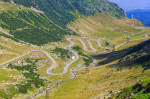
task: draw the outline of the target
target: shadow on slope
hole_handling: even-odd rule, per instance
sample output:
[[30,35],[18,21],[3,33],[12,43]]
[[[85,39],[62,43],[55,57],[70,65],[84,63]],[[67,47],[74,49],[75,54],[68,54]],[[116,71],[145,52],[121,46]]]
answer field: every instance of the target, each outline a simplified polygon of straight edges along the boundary
[[123,57],[128,51],[129,50],[124,49],[126,50],[116,51],[104,54],[101,54],[93,56],[94,59],[99,60],[104,60],[100,62],[97,64],[97,66],[102,65],[104,65],[110,63],[119,59]]
[[101,54],[93,56],[93,58],[97,59],[98,60],[103,60],[101,61],[97,64],[97,66],[102,65],[103,65],[119,60],[116,64],[110,65],[110,67],[113,66],[124,66],[128,67],[126,66],[130,67],[136,65],[134,66],[139,65],[140,65],[145,68],[146,67],[147,69],[150,65],[150,40],[146,40],[148,41],[145,41],[139,44],[134,46],[127,49],[122,50],[108,53],[104,54]]

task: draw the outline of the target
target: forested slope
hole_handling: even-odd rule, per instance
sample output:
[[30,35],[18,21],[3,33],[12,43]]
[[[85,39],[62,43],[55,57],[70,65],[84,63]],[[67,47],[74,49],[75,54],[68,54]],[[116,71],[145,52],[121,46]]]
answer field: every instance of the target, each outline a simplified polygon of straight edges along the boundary
[[[25,8],[21,6],[15,6],[14,4],[10,4],[6,3],[0,1],[0,2],[2,5],[3,9],[0,10],[0,27],[1,27],[6,30],[8,30],[10,34],[14,36],[14,37],[27,42],[38,45],[46,44],[46,43],[55,41],[59,41],[62,39],[63,35],[68,34],[72,34],[68,31],[70,30],[65,30],[54,24],[45,14],[31,10],[32,9]],[[14,6],[14,8],[12,9],[5,9],[3,8],[7,7],[10,6]],[[7,5],[9,6],[6,6]]]
[[[83,0],[85,1],[79,0],[23,0],[13,0],[13,2],[10,0],[1,0],[0,2],[2,6],[1,5],[0,14],[0,26],[4,29],[9,30],[9,31],[14,37],[24,41],[27,42],[38,45],[42,45],[47,43],[50,42],[60,41],[63,37],[65,35],[69,35],[76,34],[67,29],[66,25],[72,22],[81,17],[88,16],[95,16],[100,13],[106,13],[114,17],[119,18],[125,17],[125,14],[122,9],[117,6],[116,4],[108,2],[109,1],[103,0]],[[12,6],[14,6],[13,9],[5,8],[7,4],[7,7]]]

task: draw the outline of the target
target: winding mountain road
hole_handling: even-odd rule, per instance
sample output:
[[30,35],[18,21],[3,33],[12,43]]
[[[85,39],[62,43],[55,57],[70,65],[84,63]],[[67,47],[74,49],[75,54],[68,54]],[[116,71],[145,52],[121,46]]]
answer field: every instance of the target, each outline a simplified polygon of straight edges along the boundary
[[56,75],[61,75],[67,73],[67,71],[68,67],[79,59],[79,58],[78,54],[74,51],[70,51],[76,56],[76,59],[72,61],[65,66],[64,71],[63,73],[52,73],[52,69],[56,66],[57,66],[57,64],[55,60],[49,55],[50,54],[45,51],[41,50],[32,50],[30,51],[29,51],[26,53],[22,55],[10,60],[0,64],[0,66],[11,62],[25,56],[33,52],[41,52],[45,54],[52,62],[53,63],[47,71],[47,74]]
[[[79,59],[79,57],[77,53],[75,51],[71,50],[70,51],[74,54],[76,58],[65,66],[63,73],[54,73],[53,74],[52,69],[56,67],[57,65],[56,60],[55,62],[54,58],[51,57],[53,56],[49,56],[51,55],[47,52],[43,50],[31,50],[26,53],[20,56],[14,58],[5,62],[0,64],[0,66],[6,64],[7,64],[13,61],[25,56],[33,52],[41,52],[45,54],[52,62],[52,64],[48,70],[47,71],[46,70],[47,74],[56,75],[61,75],[66,74],[70,65],[71,65]],[[88,42],[88,43],[90,47],[92,50],[93,51],[89,51],[86,46],[84,42],[80,39],[76,38],[69,38],[67,39],[70,43],[71,44],[63,48],[66,49],[69,47],[71,48],[74,44],[75,46],[75,43],[71,41],[74,39],[75,39],[79,40],[82,44],[84,48],[84,50],[90,52],[94,52],[98,50],[94,49],[89,39]]]
[[[79,59],[79,57],[77,53],[75,51],[71,50],[70,51],[75,55],[76,59],[75,59],[66,65],[64,69],[63,73],[52,73],[53,67],[54,69],[56,65],[57,66],[56,62],[54,62],[53,61],[55,60],[53,58],[52,62],[53,62],[53,64],[47,71],[48,74],[55,75],[61,75],[66,74],[70,65],[71,65]],[[75,46],[75,43],[71,41],[74,39],[75,39],[79,40],[82,44],[84,48],[85,51],[91,52],[91,51],[88,50],[85,44],[81,39],[75,38],[69,38],[67,39],[70,43],[71,44],[63,48],[66,49],[69,47],[70,49],[74,44]],[[92,52],[93,52],[97,50],[95,49],[94,49],[91,44],[89,40],[89,45],[91,48],[92,49],[93,48],[93,51]]]
[[91,40],[87,40],[89,45],[93,52],[97,51],[95,48],[94,49],[90,41]]
[[[0,66],[11,62],[27,55],[33,52],[41,52],[45,54],[52,62],[52,64],[48,70],[47,71],[46,70],[47,74],[56,75],[61,75],[66,74],[70,65],[71,65],[79,59],[79,57],[77,53],[75,51],[71,50],[70,51],[74,54],[76,58],[69,63],[64,67],[64,69],[63,73],[52,73],[52,69],[56,67],[57,65],[56,60],[55,62],[54,58],[51,57],[49,53],[43,50],[31,50],[26,53],[13,59],[12,59],[0,64]],[[74,45],[76,44],[71,40],[75,39],[78,40],[82,43],[83,47],[84,50],[88,52],[93,52],[98,51],[94,48],[93,47],[90,41],[92,40],[87,40],[88,43],[90,48],[92,49],[92,51],[88,50],[86,45],[81,39],[75,38],[67,38],[67,39],[70,43],[71,44],[63,48],[65,49],[70,48]],[[102,47],[102,46],[98,40],[93,40],[97,42],[97,43],[100,48],[104,48],[105,50],[105,47]],[[121,44],[116,46],[116,48],[120,48],[118,47],[122,46],[127,43],[127,41]],[[148,37],[147,33],[146,35],[145,35],[147,39]],[[130,40],[130,41],[134,41],[135,40]],[[136,40],[140,40],[138,39],[137,39]],[[143,39],[142,37],[141,39]]]
[[[52,62],[52,66],[51,64],[50,68],[48,68],[46,72],[48,73],[46,74],[57,75],[62,75],[67,73],[69,66],[76,62],[79,58],[78,54],[74,51],[73,50],[69,50],[75,55],[76,58],[69,63],[64,67],[64,71],[61,73],[53,73],[52,71],[57,65],[57,64],[53,57],[52,56],[51,57],[49,53],[43,50],[31,50],[26,53],[13,59],[12,59],[0,64],[0,66],[3,65],[7,64],[11,62],[27,55],[33,52],[41,52],[45,54]],[[83,47],[84,50],[88,52],[93,52],[98,51],[94,48],[93,47],[90,41],[91,40],[87,40],[88,43],[90,48],[93,50],[91,51],[88,50],[86,45],[81,39],[75,38],[67,38],[67,39],[70,43],[71,44],[63,48],[65,49],[70,48],[74,45],[76,44],[71,40],[75,39],[78,40],[82,43]],[[37,94],[27,99],[31,99],[42,94],[42,93],[48,89],[50,89],[55,88],[59,86],[63,83],[69,81],[73,79],[77,76],[75,72],[73,71],[71,71],[71,72],[73,76],[73,77],[69,79],[66,81],[60,82],[53,86],[50,86],[44,89]],[[97,40],[93,40],[97,42],[98,46],[98,47],[106,49],[104,48],[106,47],[102,47],[99,41]],[[121,44],[115,47],[117,47],[117,48],[125,44],[126,43],[128,42],[125,42]],[[147,39],[148,37],[148,35],[144,35],[146,36]]]
[[[53,73],[52,71],[57,65],[57,64],[53,57],[52,56],[51,57],[49,53],[43,50],[31,50],[29,51],[24,54],[13,59],[12,59],[0,64],[1,65],[3,65],[11,62],[27,55],[33,52],[41,52],[45,54],[52,62],[52,66],[51,64],[50,68],[48,68],[46,72],[48,73],[46,74],[55,75],[62,75],[67,73],[68,71],[69,66],[70,66],[78,60],[79,58],[78,54],[74,51],[73,50],[69,50],[75,55],[76,58],[69,63],[64,67],[64,71],[61,73]],[[67,38],[67,39],[70,43],[71,44],[63,48],[65,49],[70,48],[74,45],[76,44],[71,40],[75,39],[78,40],[82,43],[83,47],[84,50],[88,52],[93,52],[98,51],[94,48],[93,47],[90,41],[92,40],[87,40],[88,43],[90,48],[93,50],[91,51],[88,50],[86,45],[81,39],[75,38]],[[38,96],[48,89],[56,88],[57,87],[63,83],[73,79],[77,76],[75,72],[73,71],[71,71],[71,74],[74,76],[66,81],[60,82],[58,83],[54,86],[50,86],[45,89],[44,89],[37,94],[27,99],[31,99],[37,96]],[[105,47],[102,47],[101,43],[97,40],[93,40],[97,42],[98,46],[98,47],[106,49]],[[125,44],[126,43],[128,42],[125,42],[115,47],[117,48]],[[149,35],[146,35],[146,39],[148,36]]]
[[[45,51],[41,50],[31,50],[26,53],[22,55],[10,60],[0,64],[0,66],[11,62],[25,56],[33,52],[41,52],[45,54],[53,63],[51,67],[49,68],[53,68],[57,65],[55,60],[49,55],[50,54]],[[51,74],[49,72],[46,73]],[[48,68],[48,70],[49,70],[49,69]]]
[[148,34],[145,34],[146,38],[149,38]]
[[[54,59],[51,59],[53,63],[51,67],[47,70],[47,73],[53,75],[61,75],[67,73],[67,70],[70,65],[75,62],[79,59],[79,57],[77,53],[75,51],[71,50],[71,51],[76,57],[76,59],[72,61],[68,64],[65,66],[64,71],[65,72],[58,74],[60,73],[56,74],[58,73],[52,73],[52,69],[56,66],[57,66],[57,65]],[[79,70],[77,70],[73,71],[71,71],[71,74],[74,76],[66,81],[63,81],[58,83],[53,86],[49,86],[41,91],[37,94],[33,96],[32,96],[29,98],[26,99],[31,99],[36,97],[40,95],[47,90],[55,88],[66,82],[71,80],[75,78],[75,77],[78,75],[74,72]],[[70,43],[71,44],[63,48],[65,49],[70,48],[74,45],[76,44],[72,41],[72,39],[76,39],[80,41],[83,45],[84,46],[84,50],[89,52],[89,51],[86,46],[84,42],[80,39],[74,38],[69,38],[67,39]],[[93,47],[91,43],[89,43],[89,46],[91,46],[91,49]],[[95,50],[97,49],[93,50],[93,51],[97,51]],[[100,45],[99,47],[101,47]]]
[[71,51],[76,57],[76,59],[75,59],[66,65],[64,69],[63,73],[52,73],[52,69],[56,66],[57,66],[57,63],[56,65],[54,61],[53,65],[47,70],[47,74],[56,75],[61,75],[66,74],[70,65],[71,65],[79,59],[79,58],[78,54],[74,51],[71,50]]
[[53,59],[46,51],[40,50],[31,50],[22,55],[14,58],[5,62],[0,64],[1,65],[3,65],[11,62],[25,56],[33,52],[41,52],[48,56],[52,61]]
[[115,48],[118,48],[122,46],[127,43],[129,42],[127,41],[126,41],[121,44],[116,46]]
[[95,40],[100,48],[105,48],[103,47],[102,47],[101,43],[99,42],[101,41]]
[[[79,40],[82,44],[83,45],[83,49],[88,52],[94,52],[96,50],[90,51],[88,50],[86,45],[81,39],[75,38],[70,38],[66,39],[70,42],[71,42],[71,46],[75,44],[75,43],[71,41],[74,39]],[[90,42],[89,46],[92,46]]]

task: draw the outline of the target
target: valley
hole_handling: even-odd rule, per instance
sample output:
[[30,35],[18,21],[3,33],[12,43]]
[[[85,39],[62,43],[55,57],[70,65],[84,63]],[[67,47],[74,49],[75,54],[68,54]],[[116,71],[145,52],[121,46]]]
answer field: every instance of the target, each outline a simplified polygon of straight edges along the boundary
[[[59,62],[54,56],[49,56],[52,54],[48,53],[46,49],[42,50],[41,48],[39,51],[37,47],[37,50],[30,50],[26,52],[26,53],[22,55],[12,59],[0,64],[0,65],[7,66],[6,64],[13,63],[19,63],[16,61],[27,59],[25,58],[31,57],[32,53],[35,53],[35,56],[37,56],[37,59],[39,58],[40,59],[38,56],[38,54],[42,54],[40,56],[43,54],[44,54],[45,59],[42,58],[43,60],[47,59],[48,64],[44,65],[45,63],[46,62],[41,63],[41,66],[37,68],[39,68],[39,69],[38,73],[42,76],[47,78],[48,79],[56,79],[52,82],[54,83],[49,84],[52,86],[48,86],[45,90],[38,92],[41,94],[37,94],[36,97],[42,96],[43,94],[45,98],[45,93],[46,89],[52,89],[52,90],[58,87],[59,89],[59,83],[60,85],[66,83],[69,83],[65,81],[69,81],[70,83],[70,78],[72,81],[72,77],[71,77],[73,74],[73,79],[77,79],[75,78],[79,76],[78,75],[82,75],[88,76],[86,75],[91,75],[91,71],[92,73],[94,69],[95,71],[95,68],[102,68],[102,70],[106,68],[107,68],[107,64],[106,66],[98,67],[92,67],[97,64],[98,60],[95,64],[92,65],[92,63],[89,68],[90,70],[90,74],[84,74],[86,67],[84,64],[81,64],[81,61],[83,61],[77,51],[72,49],[70,50],[72,53],[76,58],[72,60],[72,59],[66,60],[68,61],[66,65],[61,67],[58,66]],[[93,55],[93,53],[97,54],[102,53],[108,53],[109,51],[105,49],[113,50],[113,47],[108,47],[102,46],[101,41],[102,43],[103,39],[99,40],[94,39],[88,40],[84,38],[80,37],[78,37],[72,38],[74,37],[68,38],[68,36],[66,37],[68,41],[66,45],[65,43],[66,47],[63,49],[69,49],[73,47],[74,46],[79,46],[82,48],[83,52],[87,54],[88,55]],[[134,38],[134,39],[129,40],[129,43],[126,41],[122,43],[121,42],[117,45],[116,46],[116,50],[120,49],[120,50],[127,46],[128,45],[132,46],[138,44],[139,42],[132,44],[132,42],[138,40]],[[63,72],[59,72],[55,71],[58,73],[53,73],[53,69],[55,68],[57,67],[61,68]],[[120,37],[110,41],[110,44],[112,41],[114,45],[116,43],[114,42],[118,39],[120,40],[121,39]],[[150,37],[145,36],[144,38],[137,38],[139,39],[143,39],[143,41],[149,38]],[[35,57],[33,56],[32,56],[34,60]],[[80,74],[80,72],[83,72],[83,75],[82,73]],[[67,45],[67,44],[71,43],[69,44],[71,45]],[[42,66],[43,64],[44,66],[44,67]],[[142,42],[141,40],[140,42]],[[33,93],[32,95],[34,95]],[[62,62],[61,63],[62,65]],[[79,65],[81,66],[78,66]],[[79,74],[78,73],[79,71]],[[22,95],[21,96],[22,98]]]
[[[35,0],[0,0],[0,99],[74,99],[103,99],[107,98],[116,99],[125,99],[126,97],[136,99],[143,99],[140,97],[147,97],[145,99],[150,96],[149,91],[145,94],[143,91],[147,91],[150,80],[149,76],[150,42],[149,43],[150,35],[150,28],[139,21],[135,19],[128,19],[125,14],[124,11],[115,4],[105,0],[84,0],[86,1],[78,0]],[[144,90],[136,90],[140,87]],[[139,86],[135,88],[136,84]]]

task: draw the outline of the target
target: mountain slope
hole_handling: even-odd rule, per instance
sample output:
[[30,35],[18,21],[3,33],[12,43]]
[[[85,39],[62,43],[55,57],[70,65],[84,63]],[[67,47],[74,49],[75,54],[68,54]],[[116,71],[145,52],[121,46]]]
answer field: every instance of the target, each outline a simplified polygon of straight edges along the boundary
[[[139,24],[135,24],[137,21],[138,20],[132,21],[131,21],[128,19],[127,18],[121,19],[120,20],[113,17],[108,14],[104,13],[100,14],[99,14],[95,16],[86,17],[80,18],[74,22],[73,22],[69,24],[68,23],[68,28],[69,28],[75,32],[81,35],[82,36],[94,37],[113,39],[111,38],[119,37],[123,35],[130,35],[132,33],[136,33],[140,31],[142,31],[142,29],[138,29],[135,27],[144,27],[144,26],[140,21]],[[132,26],[130,25],[134,24],[136,25]],[[123,22],[124,21],[126,22]]]
[[[122,66],[126,66],[127,68],[127,66],[131,68],[135,67],[138,68],[142,67],[143,69],[141,74],[139,71],[139,76],[137,76],[137,78],[141,76],[142,75],[146,72],[146,73],[149,72],[150,66],[150,40],[146,40],[148,41],[145,41],[133,47],[129,48],[128,52],[120,59],[119,64]],[[132,99],[130,98],[135,99],[149,99],[150,95],[150,90],[149,86],[150,84],[150,80],[148,79],[149,77],[148,78],[140,79],[136,83],[136,84],[129,87],[125,88],[120,92],[113,96],[114,99],[123,99],[125,98]]]
[[125,54],[123,58],[122,57],[120,61],[118,62],[123,63],[125,63],[123,62],[127,63],[132,66],[133,65],[140,65],[144,68],[146,68],[150,66],[150,40],[146,40],[148,41],[145,41],[135,46],[128,49],[129,50],[127,54]]
[[[45,44],[49,42],[59,41],[62,39],[63,35],[68,34],[73,34],[68,31],[70,30],[65,30],[58,26],[53,23],[46,15],[41,12],[32,10],[32,9],[17,5],[11,3],[7,3],[0,1],[0,2],[2,9],[0,9],[0,24],[1,28],[5,29],[5,30],[9,31],[10,34],[14,36],[14,37],[24,41],[27,42],[34,44],[39,45]],[[8,8],[11,7],[13,8]]]
[[[123,99],[127,98],[128,99],[132,98],[131,95],[133,96],[133,99],[148,99],[150,94],[149,89],[149,85],[150,79],[149,77],[150,73],[149,66],[145,66],[145,63],[150,63],[150,58],[146,56],[149,55],[150,47],[150,41],[148,40],[147,40],[130,48],[119,51],[97,55],[103,57],[103,59],[98,60],[104,63],[103,60],[105,59],[118,58],[118,61],[123,59],[122,58],[126,59],[127,62],[128,63],[127,59],[130,59],[128,58],[123,58],[129,56],[127,55],[131,55],[131,58],[133,58],[137,61],[132,61],[132,64],[130,61],[131,64],[126,64],[125,66],[121,65],[121,61],[114,65],[111,64],[116,63],[116,59],[111,63],[106,63],[103,65],[99,65],[95,67],[91,68],[89,68],[89,73],[85,73],[86,69],[82,69],[76,72],[78,76],[74,79],[65,83],[64,83],[60,86],[50,90],[55,94],[50,94],[50,98],[57,99],[61,99],[65,98],[68,99],[72,99],[72,97],[79,99],[90,99],[88,98],[95,99],[100,99],[98,98],[106,99],[111,97],[113,96],[115,97],[111,99]],[[42,95],[34,99],[42,99],[46,96],[43,93]],[[118,54],[113,56],[109,55],[112,53],[116,53],[118,52]],[[130,87],[126,89],[124,89],[126,87]],[[133,52],[135,54],[132,56]],[[142,65],[144,66],[142,68],[141,64]],[[145,61],[141,60],[144,59]],[[121,90],[121,93],[117,93],[120,92]]]
[[[0,3],[3,5],[1,10],[0,11],[1,20],[0,25],[2,28],[8,30],[14,37],[24,41],[27,42],[37,45],[41,45],[45,44],[49,42],[55,42],[60,41],[63,37],[65,35],[72,35],[76,34],[72,32],[65,26],[71,22],[72,22],[81,17],[88,16],[97,16],[97,14],[101,14],[104,13],[117,18],[121,18],[125,17],[125,14],[122,9],[117,6],[116,4],[108,2],[109,1],[103,0],[85,0],[87,1],[74,0],[68,1],[70,0],[57,0],[59,1],[53,0],[44,0],[46,1],[40,0],[24,0],[26,1],[18,0],[13,0],[13,2],[10,0],[1,0]],[[14,6],[14,9],[6,8],[5,4],[6,5],[10,6]],[[11,1],[13,3],[7,3]],[[4,1],[6,2],[1,2]],[[20,5],[15,5],[18,4]]]
[[[94,15],[95,13],[106,12],[118,18],[124,17],[125,15],[124,11],[115,4],[113,3],[111,3],[106,0],[83,0],[85,1],[79,0],[48,0],[42,1],[44,0],[25,0],[24,2],[21,0],[13,0],[13,2],[15,2],[17,4],[23,5],[27,7],[31,7],[31,6],[35,8],[45,12],[46,15],[52,19],[52,21],[62,26],[63,25],[64,25],[71,21],[75,21],[74,20],[78,14],[86,15],[86,16],[90,15]],[[9,0],[2,0],[5,1],[11,1]]]
[[139,66],[139,65],[143,67],[144,68],[145,68],[149,67],[150,63],[149,65],[150,59],[150,40],[147,40],[138,44],[125,49],[123,47],[123,50],[115,51],[109,53],[96,55],[93,57],[98,60],[103,60],[99,62],[98,65],[103,65],[113,62],[114,62],[116,63],[111,66],[117,66],[119,65],[120,67],[124,67],[122,66],[126,67]]

